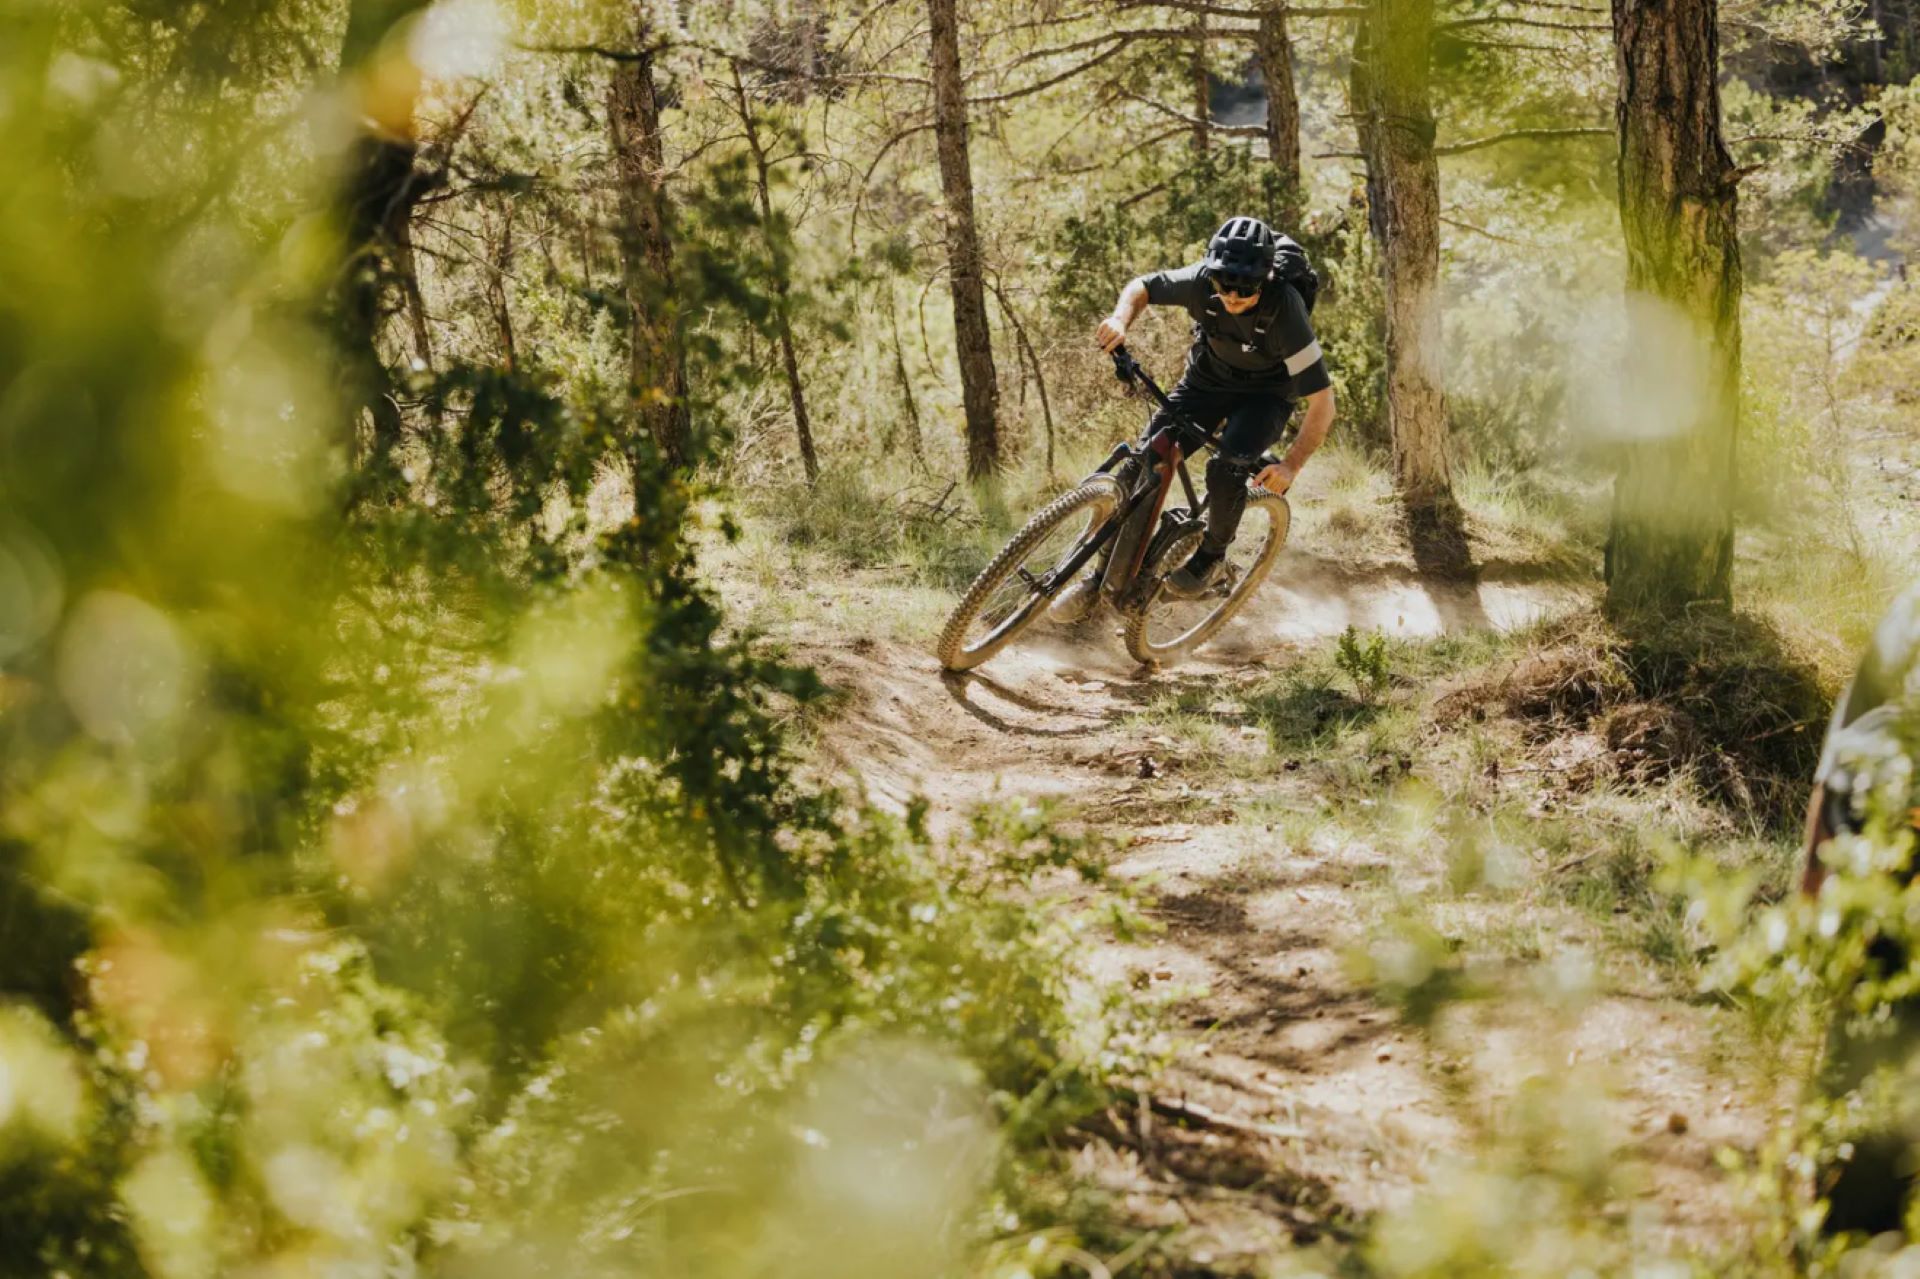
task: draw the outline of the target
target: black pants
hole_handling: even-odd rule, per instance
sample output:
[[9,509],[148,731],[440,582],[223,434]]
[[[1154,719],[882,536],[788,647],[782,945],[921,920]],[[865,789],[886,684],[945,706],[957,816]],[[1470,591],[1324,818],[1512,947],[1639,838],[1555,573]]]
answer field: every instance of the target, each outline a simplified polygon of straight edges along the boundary
[[[1222,390],[1194,386],[1184,377],[1168,395],[1173,411],[1206,430],[1220,429],[1220,446],[1209,459],[1206,469],[1208,501],[1203,549],[1218,554],[1231,544],[1245,510],[1247,481],[1259,468],[1259,457],[1279,440],[1295,405],[1276,389]],[[1152,425],[1157,428],[1166,423],[1170,412],[1164,408],[1156,414]],[[1184,451],[1199,447],[1199,439],[1183,440]]]

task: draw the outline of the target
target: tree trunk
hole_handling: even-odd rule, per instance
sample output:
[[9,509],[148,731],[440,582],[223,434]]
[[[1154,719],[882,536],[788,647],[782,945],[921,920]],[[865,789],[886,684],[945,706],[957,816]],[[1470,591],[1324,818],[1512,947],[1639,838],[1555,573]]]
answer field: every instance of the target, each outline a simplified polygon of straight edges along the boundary
[[632,313],[629,358],[631,392],[638,420],[670,467],[684,467],[690,457],[690,424],[686,400],[685,360],[674,293],[671,211],[664,187],[665,166],[659,107],[647,28],[643,20],[636,22],[636,57],[619,63],[612,74],[608,98],[609,135],[616,168],[622,222],[620,236],[626,296]]
[[904,359],[904,349],[900,334],[897,311],[897,299],[890,291],[887,307],[889,316],[894,360],[893,364],[896,383],[901,395],[913,458],[917,468],[923,472],[927,470],[923,447],[919,413],[912,389],[912,383]]
[[1210,115],[1211,89],[1208,56],[1208,27],[1205,13],[1196,13],[1193,19],[1189,69],[1192,89],[1192,143],[1195,151],[1204,155],[1210,148]]
[[508,293],[508,287],[513,259],[513,223],[514,209],[512,197],[501,202],[499,234],[494,244],[486,277],[485,293],[500,345],[503,367],[510,372],[517,367],[517,350]]
[[1386,312],[1387,398],[1396,486],[1408,507],[1416,511],[1452,507],[1446,405],[1442,385],[1442,319],[1439,294],[1439,187],[1429,86],[1433,0],[1371,0],[1369,16],[1358,26],[1352,72],[1354,109],[1366,164],[1370,223],[1384,273]]
[[[414,114],[419,85],[418,75],[405,68],[400,74],[381,77],[381,93],[363,93],[365,125],[349,150],[339,212],[343,233],[343,268],[332,305],[336,338],[344,362],[343,377],[350,402],[371,415],[373,432],[371,451],[352,449],[362,470],[392,456],[404,429],[390,374],[378,346],[387,285],[411,265],[408,230],[413,205],[427,188],[414,167],[418,150]],[[377,56],[395,27],[423,5],[423,0],[353,0],[341,45],[340,76],[350,83]],[[417,281],[404,280],[406,287],[417,290]]]
[[409,216],[396,230],[398,234],[393,246],[395,266],[400,280],[409,321],[415,359],[421,369],[431,369],[433,361],[429,322],[418,272]]
[[[1256,50],[1267,99],[1266,132],[1270,163],[1277,169],[1289,190],[1298,194],[1301,184],[1300,125],[1299,106],[1292,66],[1292,50],[1285,9],[1277,0],[1270,0],[1261,13]],[[1300,205],[1297,194],[1290,198],[1295,209]]]
[[967,106],[958,49],[956,0],[928,0],[937,148],[947,215],[946,226],[950,280],[966,421],[968,477],[977,480],[998,471],[1000,464],[998,429],[998,392],[985,299],[981,251],[976,227],[968,142]]
[[1870,74],[1875,83],[1883,83],[1883,56],[1885,29],[1882,17],[1880,0],[1870,0],[1869,9],[1869,16],[1872,26],[1872,30],[1869,42],[1870,62]]
[[786,290],[783,285],[779,290],[781,297],[777,313],[778,334],[804,472],[809,486],[816,484],[819,477],[819,464],[804,396],[789,315],[784,307]]
[[1696,600],[1730,601],[1740,348],[1741,266],[1737,236],[1737,177],[1720,131],[1716,0],[1613,0],[1618,88],[1620,212],[1628,256],[1630,359],[1655,391],[1634,407],[1646,415],[1642,436],[1628,447],[1616,480],[1607,565],[1609,607],[1669,611]]
[[755,169],[756,187],[764,242],[769,254],[774,276],[776,334],[781,351],[804,473],[810,487],[818,482],[819,468],[794,342],[791,321],[791,255],[775,235],[770,189],[771,166],[752,107],[736,64],[732,68],[736,104]]

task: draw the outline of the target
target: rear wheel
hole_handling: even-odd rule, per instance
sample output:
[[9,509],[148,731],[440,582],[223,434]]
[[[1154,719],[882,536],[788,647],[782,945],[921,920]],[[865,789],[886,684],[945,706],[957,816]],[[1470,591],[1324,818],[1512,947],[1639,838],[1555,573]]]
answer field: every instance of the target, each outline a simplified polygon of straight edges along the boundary
[[1135,659],[1150,665],[1167,665],[1184,658],[1214,636],[1240,609],[1269,574],[1286,541],[1290,525],[1290,510],[1286,498],[1259,490],[1250,496],[1237,534],[1213,587],[1196,600],[1177,599],[1167,592],[1163,575],[1179,567],[1199,544],[1201,532],[1197,523],[1166,549],[1154,567],[1158,578],[1148,589],[1143,603],[1128,615],[1125,633],[1126,647]]
[[1096,536],[1120,504],[1124,492],[1116,479],[1098,474],[1047,505],[1022,527],[973,582],[943,629],[936,654],[946,670],[969,670],[991,658],[1046,612],[1047,605],[1068,583],[1061,581],[1044,590],[1041,584],[1048,574]]

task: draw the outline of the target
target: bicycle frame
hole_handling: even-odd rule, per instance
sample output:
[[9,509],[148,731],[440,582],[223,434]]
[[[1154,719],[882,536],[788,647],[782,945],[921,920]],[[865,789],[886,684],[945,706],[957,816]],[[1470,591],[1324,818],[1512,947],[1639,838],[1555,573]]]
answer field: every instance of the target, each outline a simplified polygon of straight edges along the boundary
[[[1115,516],[1106,521],[1095,537],[1042,578],[1035,579],[1020,570],[1027,585],[1049,595],[1073,578],[1123,532],[1135,535],[1136,545],[1129,547],[1122,573],[1115,575],[1110,564],[1104,588],[1115,598],[1123,597],[1136,579],[1152,543],[1151,529],[1158,523],[1175,479],[1179,480],[1193,517],[1202,516],[1208,503],[1198,497],[1185,465],[1186,453],[1181,449],[1179,427],[1194,433],[1204,446],[1219,447],[1219,434],[1200,427],[1179,411],[1123,344],[1112,352],[1117,378],[1143,386],[1172,420],[1135,443],[1120,443],[1094,473],[1107,474],[1129,459],[1153,466],[1159,474],[1158,482],[1129,496]],[[1151,499],[1151,513],[1142,518],[1141,505]]]

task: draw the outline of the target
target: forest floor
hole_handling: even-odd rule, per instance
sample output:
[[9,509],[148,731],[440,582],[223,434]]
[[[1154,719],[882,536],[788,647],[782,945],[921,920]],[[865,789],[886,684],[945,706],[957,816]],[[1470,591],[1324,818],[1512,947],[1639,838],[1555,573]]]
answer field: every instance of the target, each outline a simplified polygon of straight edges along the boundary
[[[1103,937],[1084,958],[1094,977],[1157,996],[1180,1041],[1169,1064],[1126,1105],[1081,1126],[1063,1157],[1093,1233],[1166,1274],[1251,1274],[1281,1246],[1342,1247],[1375,1212],[1405,1204],[1464,1153],[1516,1139],[1516,1101],[1541,1081],[1580,1082],[1599,1144],[1631,1173],[1606,1211],[1655,1251],[1713,1247],[1732,1233],[1740,1210],[1717,1153],[1754,1150],[1782,1099],[1767,1064],[1732,1012],[1697,995],[1683,925],[1650,886],[1657,831],[1717,840],[1782,872],[1790,851],[1702,798],[1694,773],[1662,746],[1685,727],[1604,693],[1591,642],[1596,585],[1563,562],[1487,564],[1478,583],[1423,581],[1403,555],[1376,547],[1356,564],[1301,548],[1296,540],[1249,609],[1193,661],[1148,674],[1126,657],[1113,619],[1027,639],[969,676],[942,673],[928,631],[942,601],[885,569],[742,573],[738,557],[715,556],[737,612],[820,673],[836,696],[807,724],[818,766],[895,810],[924,796],[935,833],[956,833],[981,803],[1040,801],[1109,850],[1111,873],[1143,890],[1155,931],[1143,938]],[[1505,998],[1461,1002],[1424,1027],[1355,968],[1408,950],[1407,937],[1432,938]],[[1395,636],[1387,689],[1349,692],[1330,655],[1347,627]],[[1543,970],[1568,989],[1541,993]]]

